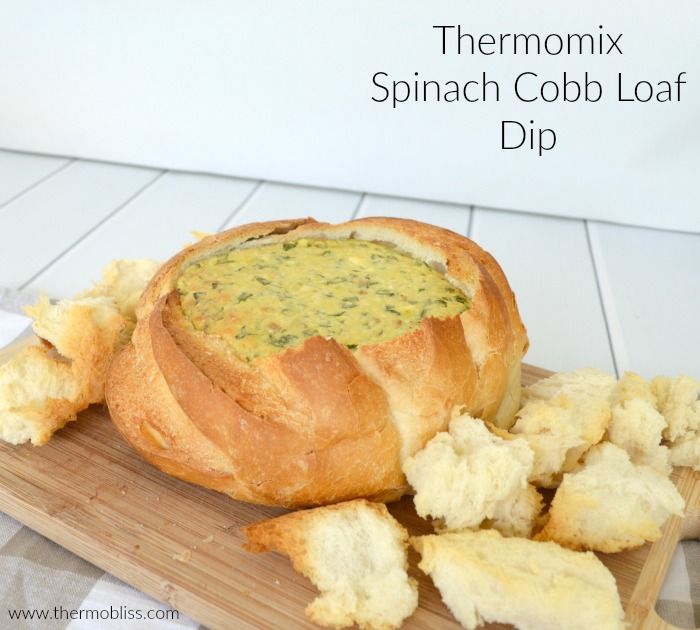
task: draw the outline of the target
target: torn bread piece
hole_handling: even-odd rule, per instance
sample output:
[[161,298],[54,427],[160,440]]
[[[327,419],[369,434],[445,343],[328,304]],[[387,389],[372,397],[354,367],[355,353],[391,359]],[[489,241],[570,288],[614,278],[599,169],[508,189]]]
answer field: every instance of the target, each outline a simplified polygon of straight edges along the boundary
[[700,471],[700,432],[688,432],[682,437],[673,442],[670,447],[670,457],[672,465],[677,466],[685,466],[690,467],[697,471]]
[[360,499],[325,507],[295,512],[273,519],[254,524],[243,529],[249,541],[244,547],[252,552],[277,551],[289,556],[295,569],[310,579],[320,589],[320,594],[306,609],[307,616],[316,623],[330,627],[344,627],[356,624],[362,628],[375,629],[396,628],[416,610],[418,599],[417,583],[407,575],[407,533],[389,513],[386,506]]
[[656,408],[656,399],[649,384],[640,375],[627,371],[616,385],[611,396],[611,419],[608,428],[608,441],[626,450],[634,464],[649,466],[668,476],[671,472],[671,466],[669,449],[661,444],[663,431],[668,427],[666,421]]
[[562,473],[572,470],[586,451],[603,438],[611,417],[609,399],[616,382],[613,376],[594,368],[584,368],[577,371],[557,373],[523,389],[523,405],[510,432],[526,439],[534,452],[535,458],[530,481],[539,487],[554,488],[560,483]]
[[657,408],[664,417],[668,425],[664,432],[664,437],[672,443],[689,433],[700,432],[700,380],[687,376],[681,376],[674,378],[659,376],[652,380],[651,387],[657,399]]
[[627,370],[615,385],[611,393],[610,399],[611,405],[623,404],[632,400],[641,400],[649,403],[652,407],[656,408],[657,400],[655,395],[652,390],[651,385],[641,375]]
[[670,515],[682,516],[685,503],[675,486],[667,477],[647,466],[633,464],[626,451],[608,442],[593,447],[586,456],[584,464],[579,470],[565,475],[553,499],[544,528],[534,537],[538,540],[551,540],[571,549],[587,549],[611,553],[640,546],[647,541],[656,541],[661,535],[660,528]]
[[549,400],[562,394],[572,399],[591,398],[608,401],[616,384],[615,377],[596,368],[585,368],[573,371],[556,373],[523,389],[522,396],[523,403],[533,400]]
[[590,630],[615,630],[624,628],[624,615],[613,575],[594,554],[570,551],[552,543],[537,542],[520,538],[503,538],[494,530],[466,531],[412,538],[411,542],[422,557],[418,567],[431,577],[445,603],[462,626],[470,630],[489,622],[512,624],[521,630]]
[[148,283],[158,269],[160,265],[157,261],[149,259],[123,259],[110,262],[102,271],[102,279],[90,289],[78,295],[76,299],[87,297],[108,297],[113,299],[121,314],[125,317],[127,324],[120,340],[120,345],[126,345],[129,341],[136,323],[136,317],[135,310],[137,301]]
[[533,454],[525,439],[504,439],[490,432],[483,421],[464,415],[451,420],[448,432],[442,432],[433,437],[424,448],[404,462],[403,469],[409,482],[415,490],[414,502],[418,515],[424,518],[431,516],[441,520],[446,530],[479,527],[483,524],[492,526],[507,535],[529,536],[542,506],[541,497],[527,480],[533,466]]
[[95,283],[92,288],[76,297],[108,297],[113,298],[115,303],[122,315],[135,321],[135,305],[145,287],[158,269],[160,265],[157,261],[149,259],[123,259],[111,261],[103,270],[101,281]]
[[675,466],[688,466],[700,471],[700,380],[687,376],[672,378],[657,376],[652,380],[651,388],[655,395],[658,409],[665,419],[667,424],[663,433],[669,447],[671,463]]
[[582,393],[572,394],[558,393],[549,399],[531,398],[517,414],[516,421],[511,430],[513,434],[526,440],[534,453],[534,464],[529,480],[537,486],[548,488],[556,487],[560,482],[562,473],[573,470],[584,453],[603,438],[611,417],[610,405],[606,399],[599,398],[593,388],[587,395]]
[[31,440],[34,445],[40,445],[46,443],[54,432],[76,417],[75,400],[80,398],[80,390],[67,362],[58,361],[52,356],[50,348],[44,345],[34,345],[26,348],[9,362],[0,366],[0,439],[11,444],[19,444]]
[[542,497],[535,487],[528,483],[524,491],[518,493],[513,501],[505,501],[498,504],[491,519],[482,523],[482,527],[492,527],[506,536],[530,537],[539,519],[543,506],[543,501]]
[[28,313],[34,319],[33,327],[42,345],[28,346],[0,367],[0,439],[16,445],[30,440],[35,445],[45,444],[54,432],[76,417],[77,412],[104,399],[104,385],[109,364],[126,323],[111,298],[84,298],[80,300],[66,300],[53,304],[44,295],[36,306],[26,308]]
[[26,347],[0,368],[0,439],[16,445],[30,440],[35,445],[45,444],[53,434],[91,404],[103,401],[106,376],[111,359],[117,349],[128,342],[135,323],[134,304],[159,264],[152,261],[121,260],[112,262],[103,272],[103,279],[90,290],[72,300],[63,300],[53,303],[44,295],[36,305],[24,309],[33,320],[33,329],[39,339],[39,345]]
[[667,425],[662,415],[647,401],[640,399],[634,399],[613,406],[611,412],[611,419],[608,429],[608,440],[626,451],[634,464],[650,466],[665,476],[671,475],[671,468],[670,453],[668,447],[661,444],[663,431]]
[[603,438],[611,416],[609,400],[617,381],[613,376],[595,368],[585,368],[574,371],[557,373],[523,389],[523,407],[518,414],[511,432],[526,439],[535,453],[535,459],[530,481],[541,487],[552,488],[558,486],[562,473],[572,470],[586,451]]
[[70,361],[71,373],[76,382],[82,397],[87,405],[104,400],[104,385],[111,356],[117,347],[121,333],[126,324],[124,317],[120,314],[112,299],[104,297],[89,297],[76,300],[61,300],[54,304],[44,295],[37,304],[26,308],[26,312],[33,320],[32,327],[37,336],[56,351],[58,360],[62,359]]

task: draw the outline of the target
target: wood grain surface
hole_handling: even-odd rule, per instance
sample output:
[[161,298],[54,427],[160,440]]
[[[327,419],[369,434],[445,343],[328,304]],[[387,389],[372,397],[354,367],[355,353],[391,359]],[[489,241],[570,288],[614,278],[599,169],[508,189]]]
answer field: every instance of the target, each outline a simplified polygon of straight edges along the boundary
[[[143,461],[119,435],[102,407],[96,406],[86,411],[44,447],[0,445],[0,509],[43,535],[153,597],[166,602],[210,628],[294,628],[315,627],[304,617],[304,608],[317,594],[312,584],[293,570],[287,559],[277,554],[249,554],[242,549],[240,527],[285,511],[247,504],[169,477]],[[688,469],[677,470],[676,481],[689,506],[685,520],[674,517],[666,524],[662,540],[630,552],[601,557],[615,575],[628,618],[634,628],[669,628],[654,612],[654,604],[678,540],[700,534],[700,476]],[[417,555],[411,551],[411,571],[420,583],[420,607],[403,627],[414,629],[459,628],[429,580],[416,569]],[[409,497],[389,507],[412,534],[429,533],[430,525],[416,516]],[[543,369],[526,366],[523,377],[527,384],[549,374]]]

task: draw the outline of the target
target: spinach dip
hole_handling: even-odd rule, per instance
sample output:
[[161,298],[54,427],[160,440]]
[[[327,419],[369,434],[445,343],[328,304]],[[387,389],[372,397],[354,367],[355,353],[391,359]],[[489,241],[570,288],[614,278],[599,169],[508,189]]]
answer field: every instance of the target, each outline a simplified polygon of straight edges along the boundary
[[373,344],[388,340],[415,329],[425,317],[443,318],[459,314],[469,307],[469,299],[440,273],[425,263],[382,244],[359,240],[300,239],[295,241],[232,250],[197,261],[184,269],[177,282],[183,313],[196,329],[223,338],[238,356],[248,361],[281,352],[284,348],[300,346],[305,339],[314,336],[331,337],[353,351],[358,345]]

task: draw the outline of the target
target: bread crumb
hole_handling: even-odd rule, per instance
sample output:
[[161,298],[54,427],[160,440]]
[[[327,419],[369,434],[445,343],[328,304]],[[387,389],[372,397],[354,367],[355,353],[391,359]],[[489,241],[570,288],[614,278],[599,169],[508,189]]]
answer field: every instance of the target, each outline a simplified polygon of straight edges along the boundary
[[172,555],[172,559],[176,561],[185,563],[190,561],[193,552],[189,549],[185,549],[185,550],[178,554]]
[[211,232],[196,230],[192,230],[191,233],[194,238],[195,238],[195,242],[197,242],[215,233]]
[[202,539],[203,544],[204,543],[210,543],[214,541],[214,536],[211,534]]

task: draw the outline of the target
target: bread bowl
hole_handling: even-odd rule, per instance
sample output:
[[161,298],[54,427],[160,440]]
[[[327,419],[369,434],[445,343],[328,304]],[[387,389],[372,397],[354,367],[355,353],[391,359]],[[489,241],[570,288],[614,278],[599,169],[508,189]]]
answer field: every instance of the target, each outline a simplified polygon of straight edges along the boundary
[[[206,238],[181,252],[161,267],[137,304],[137,325],[131,342],[112,362],[106,392],[111,417],[124,436],[148,461],[169,474],[254,503],[292,507],[327,504],[358,497],[388,501],[399,497],[407,489],[400,463],[447,426],[454,406],[507,428],[519,406],[521,359],[529,343],[511,290],[496,260],[467,238],[439,227],[404,219],[369,218],[333,225],[302,219],[249,224]],[[339,327],[329,320],[341,311],[348,315]],[[367,317],[349,315],[354,302]],[[251,327],[259,339],[245,341]],[[419,296],[426,291],[432,301],[428,305]]]

